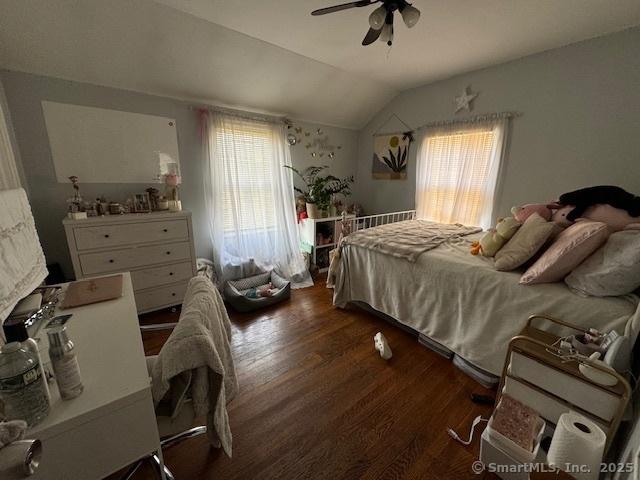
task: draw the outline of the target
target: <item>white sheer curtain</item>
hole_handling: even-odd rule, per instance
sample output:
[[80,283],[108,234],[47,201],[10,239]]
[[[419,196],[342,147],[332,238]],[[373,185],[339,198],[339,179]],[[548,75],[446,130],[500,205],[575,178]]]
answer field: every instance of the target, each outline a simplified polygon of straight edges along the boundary
[[15,158],[9,135],[8,127],[2,100],[2,91],[0,88],[0,190],[21,188],[21,184],[20,179],[16,165]]
[[220,276],[232,266],[239,271],[252,260],[260,267],[267,269],[273,268],[284,277],[292,280],[292,287],[312,286],[299,246],[292,173],[283,166],[292,164],[284,124],[244,118],[226,113],[203,111],[201,115],[204,138],[204,152],[206,167],[204,176],[207,211],[216,267]]
[[477,123],[452,125],[430,129],[421,142],[417,156],[417,169],[416,202],[417,218],[446,223],[458,223],[489,228],[493,223],[494,198],[499,173],[506,146],[509,119],[499,119]]

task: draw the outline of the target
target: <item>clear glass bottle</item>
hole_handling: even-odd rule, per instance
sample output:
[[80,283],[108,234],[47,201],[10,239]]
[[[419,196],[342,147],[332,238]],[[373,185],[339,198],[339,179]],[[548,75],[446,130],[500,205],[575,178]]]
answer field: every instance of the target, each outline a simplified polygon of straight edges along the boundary
[[4,417],[8,420],[22,419],[30,426],[36,425],[48,415],[50,408],[50,403],[41,369],[36,356],[17,342],[12,342],[3,346],[0,350],[0,398],[4,406]]
[[80,395],[83,391],[83,386],[79,367],[73,342],[68,337],[65,326],[59,326],[47,332],[49,344],[49,355],[61,398],[65,400],[74,398]]

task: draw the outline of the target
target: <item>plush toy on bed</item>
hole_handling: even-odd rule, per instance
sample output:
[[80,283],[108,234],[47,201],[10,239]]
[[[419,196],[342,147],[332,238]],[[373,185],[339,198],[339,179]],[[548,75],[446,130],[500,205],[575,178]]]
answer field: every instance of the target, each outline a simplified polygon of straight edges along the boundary
[[471,250],[471,255],[476,255],[481,254],[487,257],[493,257],[502,247],[515,233],[521,225],[521,223],[513,217],[507,217],[509,218],[499,219],[495,228],[490,229],[480,240],[473,243]]
[[518,207],[512,207],[511,212],[516,221],[522,224],[526,221],[528,217],[535,213],[537,213],[543,218],[548,221],[550,221],[552,217],[552,211],[549,204],[528,204]]
[[559,208],[553,215],[555,223],[569,225],[579,218],[588,219],[605,223],[614,231],[622,230],[631,224],[640,223],[640,197],[634,195],[619,187],[613,186],[593,186],[570,192],[561,195],[558,201],[549,206]]
[[511,211],[515,219],[521,223],[523,223],[534,213],[538,214],[547,221],[551,221],[565,228],[574,222],[567,220],[567,215],[572,211],[574,207],[569,205],[565,206],[557,202],[552,202],[547,204],[529,204],[519,207],[513,207]]

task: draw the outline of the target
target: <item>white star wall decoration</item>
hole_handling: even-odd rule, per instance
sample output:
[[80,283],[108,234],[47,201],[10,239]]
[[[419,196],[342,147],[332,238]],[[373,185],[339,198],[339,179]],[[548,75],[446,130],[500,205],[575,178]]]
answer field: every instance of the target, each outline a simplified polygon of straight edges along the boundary
[[455,112],[456,113],[463,109],[467,110],[469,113],[473,107],[472,103],[474,99],[478,96],[478,93],[473,93],[468,85],[462,92],[461,95],[455,97],[455,103],[456,107]]

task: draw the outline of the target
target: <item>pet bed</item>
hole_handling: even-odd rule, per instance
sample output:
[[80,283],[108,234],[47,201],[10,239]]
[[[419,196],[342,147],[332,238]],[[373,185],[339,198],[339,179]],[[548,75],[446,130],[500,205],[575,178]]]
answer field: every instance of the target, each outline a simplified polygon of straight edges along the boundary
[[[280,277],[275,271],[271,271],[241,279],[227,281],[224,290],[224,298],[234,309],[240,312],[248,312],[274,304],[290,298],[290,293],[291,287],[290,282]],[[269,282],[273,285],[274,289],[271,296],[267,296],[255,298],[251,298],[246,295],[252,289],[260,290],[269,286]]]

